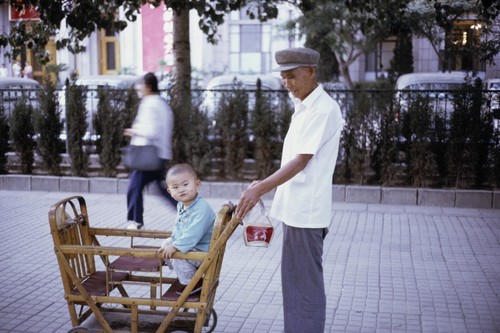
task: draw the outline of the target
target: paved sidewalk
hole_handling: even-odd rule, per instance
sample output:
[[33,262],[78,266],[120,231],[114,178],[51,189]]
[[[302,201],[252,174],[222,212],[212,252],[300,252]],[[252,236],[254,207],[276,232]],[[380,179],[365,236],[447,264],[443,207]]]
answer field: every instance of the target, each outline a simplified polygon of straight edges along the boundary
[[[327,298],[327,332],[500,332],[500,210],[336,203],[330,232],[325,241],[324,263]],[[0,332],[66,332],[71,328],[66,303],[63,298],[59,270],[53,250],[47,217],[50,205],[72,193],[0,191]],[[214,306],[219,318],[215,332],[283,332],[280,280],[281,227],[276,223],[276,233],[270,248],[249,248],[244,245],[239,227],[229,241]],[[85,194],[89,210],[90,221],[93,226],[110,227],[124,226],[125,212],[125,195]],[[148,195],[145,199],[145,219],[147,229],[170,229],[175,212],[167,207],[159,197]],[[225,199],[209,198],[210,202],[217,211]]]

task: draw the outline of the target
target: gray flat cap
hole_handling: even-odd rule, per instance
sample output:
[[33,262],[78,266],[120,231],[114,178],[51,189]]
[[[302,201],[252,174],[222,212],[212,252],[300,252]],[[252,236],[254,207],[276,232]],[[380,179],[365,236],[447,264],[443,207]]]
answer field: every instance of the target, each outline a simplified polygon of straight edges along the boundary
[[278,68],[273,69],[273,71],[285,71],[304,66],[307,67],[316,66],[319,60],[320,55],[317,51],[307,48],[291,48],[283,50],[277,51],[275,54],[275,59],[279,66]]

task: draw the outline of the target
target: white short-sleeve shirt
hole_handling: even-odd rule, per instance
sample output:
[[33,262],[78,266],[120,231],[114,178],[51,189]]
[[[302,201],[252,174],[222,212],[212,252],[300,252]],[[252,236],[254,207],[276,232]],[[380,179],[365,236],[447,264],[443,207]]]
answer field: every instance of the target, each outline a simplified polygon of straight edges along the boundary
[[284,141],[281,165],[283,166],[299,154],[313,154],[305,169],[277,188],[270,213],[271,217],[275,218],[292,227],[309,228],[323,228],[329,226],[331,218],[332,190],[332,180],[338,154],[340,137],[343,121],[339,105],[319,85],[307,98],[296,103],[290,126]]

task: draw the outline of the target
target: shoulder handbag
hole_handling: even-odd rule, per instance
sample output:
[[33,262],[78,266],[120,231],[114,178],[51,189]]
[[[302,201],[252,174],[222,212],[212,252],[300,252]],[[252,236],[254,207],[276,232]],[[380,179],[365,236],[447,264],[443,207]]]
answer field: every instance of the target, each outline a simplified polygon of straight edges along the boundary
[[158,148],[156,146],[152,145],[136,146],[138,145],[129,145],[123,149],[123,165],[128,169],[142,171],[153,171],[160,170],[163,165],[163,160],[159,158],[158,153]]

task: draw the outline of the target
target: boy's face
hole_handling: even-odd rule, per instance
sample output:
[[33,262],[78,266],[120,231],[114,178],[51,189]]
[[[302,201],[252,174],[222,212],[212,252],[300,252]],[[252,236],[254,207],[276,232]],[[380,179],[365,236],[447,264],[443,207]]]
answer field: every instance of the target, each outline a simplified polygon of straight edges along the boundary
[[167,189],[174,199],[183,203],[186,207],[193,202],[196,197],[199,188],[202,182],[195,177],[195,176],[188,172],[182,172],[173,175],[169,175],[167,179]]

